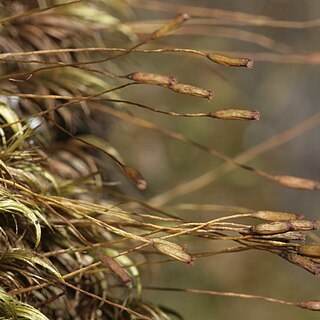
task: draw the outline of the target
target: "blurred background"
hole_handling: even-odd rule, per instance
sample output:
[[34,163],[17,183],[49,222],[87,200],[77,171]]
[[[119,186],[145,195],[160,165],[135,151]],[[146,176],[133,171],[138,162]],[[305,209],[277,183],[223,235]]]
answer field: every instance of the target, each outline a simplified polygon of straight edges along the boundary
[[[163,110],[184,113],[208,112],[226,108],[259,109],[261,116],[260,121],[245,122],[195,118],[175,118],[138,109],[133,106],[125,108],[137,116],[151,121],[160,127],[174,130],[207,146],[234,157],[262,145],[261,154],[251,159],[248,164],[274,174],[288,174],[320,181],[320,153],[319,102],[320,64],[319,20],[311,23],[304,22],[320,19],[320,2],[315,0],[298,1],[294,0],[184,1],[127,1],[131,6],[132,21],[127,24],[143,39],[165,21],[180,12],[187,12],[193,17],[184,26],[164,39],[147,45],[142,48],[157,48],[166,47],[187,48],[254,58],[254,69],[230,68],[217,65],[201,57],[183,54],[130,54],[121,67],[127,73],[135,71],[161,73],[176,76],[180,82],[203,87],[215,91],[215,97],[210,103],[203,99],[176,94],[164,88],[153,86],[133,86],[122,90],[122,96]],[[196,221],[205,221],[227,213],[220,210],[213,210],[212,205],[236,206],[252,209],[297,212],[311,219],[319,219],[320,193],[287,189],[249,172],[236,168],[225,170],[221,161],[189,145],[124,122],[117,121],[112,123],[110,140],[132,165],[141,171],[150,185],[142,196],[132,189],[130,193],[179,216]],[[320,299],[318,284],[314,276],[275,256],[264,252],[249,251],[199,259],[191,266],[176,262],[159,265],[151,270],[146,266],[143,283],[154,286],[180,287],[255,294],[293,301]],[[283,306],[260,301],[181,293],[144,291],[145,298],[154,302],[175,309],[186,319],[223,319],[227,320],[244,319],[319,319],[318,314],[288,306]],[[230,244],[184,238],[190,252],[215,251]],[[279,135],[289,130],[286,141],[281,141]],[[198,205],[211,205],[208,210],[202,210],[204,206],[190,207],[190,203]],[[291,129],[295,127],[299,129],[299,134]],[[284,21],[296,21],[291,24]]]

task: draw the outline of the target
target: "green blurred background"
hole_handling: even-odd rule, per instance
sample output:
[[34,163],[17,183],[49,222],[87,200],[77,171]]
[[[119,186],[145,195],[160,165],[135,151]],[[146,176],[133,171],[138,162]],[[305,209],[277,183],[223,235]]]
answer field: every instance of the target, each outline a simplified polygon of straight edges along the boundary
[[[209,103],[204,99],[178,95],[164,88],[152,86],[133,86],[122,91],[122,96],[165,110],[183,113],[207,112],[224,108],[240,107],[260,110],[262,120],[253,122],[222,121],[211,119],[197,119],[175,118],[127,107],[135,115],[151,121],[164,128],[175,130],[203,144],[233,157],[253,147],[302,122],[319,111],[319,93],[320,75],[319,64],[272,62],[255,60],[254,69],[222,67],[202,58],[176,54],[149,55],[131,54],[121,66],[127,73],[135,71],[162,73],[176,76],[180,82],[192,84],[213,90],[216,97]],[[291,211],[305,215],[309,219],[319,219],[320,192],[299,191],[287,189],[246,171],[235,169],[226,174],[221,174],[211,183],[202,188],[173,197],[161,198],[156,196],[219,167],[222,162],[188,145],[124,122],[115,122],[112,126],[110,140],[144,176],[149,183],[149,188],[143,193],[143,198],[164,207],[185,203],[230,205],[262,210]],[[255,294],[293,301],[320,299],[319,286],[315,277],[271,254],[251,251],[217,256],[197,260],[193,267],[176,262],[155,266],[152,270],[145,266],[144,284],[156,286],[181,287]],[[319,27],[294,29],[259,26],[219,24],[217,19],[209,18],[202,24],[196,16],[184,27],[163,40],[147,45],[146,48],[174,47],[188,48],[216,52],[250,52],[253,58],[258,53],[282,54],[282,61],[287,60],[286,55],[302,55],[320,52]],[[144,291],[145,298],[177,310],[186,319],[264,320],[275,319],[319,319],[319,314],[291,307],[253,300],[180,293]],[[320,130],[318,126],[251,161],[250,164],[273,174],[286,174],[320,180]],[[315,0],[298,1],[294,0],[188,1],[161,2],[167,4],[213,8],[267,16],[279,20],[306,21],[320,18],[320,2]],[[144,9],[142,0],[140,6],[133,9],[136,19],[144,24],[142,29],[138,23],[129,23],[144,39],[145,33],[154,31],[156,25],[147,21],[156,20],[163,21],[173,16],[176,12]],[[213,251],[230,244],[213,241],[193,240],[189,242],[185,237],[190,252]],[[182,211],[171,209],[174,214],[198,221],[208,220],[224,213],[220,211]],[[239,40],[244,33],[236,34],[240,30],[247,32],[247,41]]]

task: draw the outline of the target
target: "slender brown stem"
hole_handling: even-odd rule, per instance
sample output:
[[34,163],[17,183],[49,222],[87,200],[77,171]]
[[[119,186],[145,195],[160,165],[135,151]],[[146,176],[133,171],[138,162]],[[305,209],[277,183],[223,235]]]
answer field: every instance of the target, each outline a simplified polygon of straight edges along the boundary
[[[276,135],[273,137],[260,143],[235,157],[234,159],[243,163],[251,160],[287,142],[316,127],[320,122],[320,111],[304,121],[281,133]],[[221,175],[231,171],[236,167],[228,163],[224,163],[218,167],[188,181],[178,185],[156,196],[149,200],[149,205],[161,206],[176,198],[186,194],[194,192],[207,186],[212,183]]]
[[230,292],[224,292],[209,290],[192,289],[188,288],[170,288],[158,287],[144,286],[145,291],[146,290],[162,291],[173,292],[182,292],[187,293],[204,294],[221,296],[228,297],[232,297],[248,299],[256,299],[271,302],[280,304],[285,305],[289,305],[296,306],[297,304],[296,302],[292,302],[278,299],[274,298],[266,297],[258,295],[245,294]]

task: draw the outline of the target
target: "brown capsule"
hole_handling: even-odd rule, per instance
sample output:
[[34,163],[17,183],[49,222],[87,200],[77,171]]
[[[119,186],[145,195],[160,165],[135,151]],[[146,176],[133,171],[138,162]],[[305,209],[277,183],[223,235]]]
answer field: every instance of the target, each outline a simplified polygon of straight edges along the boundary
[[250,110],[238,109],[223,109],[225,110],[221,110],[214,112],[210,113],[210,116],[214,118],[226,120],[259,120],[260,116],[259,111]]
[[313,262],[307,258],[305,257],[294,253],[282,252],[279,256],[284,259],[290,262],[291,263],[296,265],[300,267],[317,276],[319,275],[319,267]]
[[264,235],[258,234],[260,235],[254,235],[254,238],[261,239],[281,240],[289,240],[304,241],[306,238],[306,234],[303,232],[292,231],[288,231],[288,232],[277,234],[268,235]]
[[291,188],[295,189],[308,190],[316,190],[320,189],[320,184],[319,182],[307,179],[284,175],[274,176],[276,182],[277,182],[281,185]]
[[297,248],[297,249],[298,254],[305,256],[313,257],[318,258],[320,258],[320,244],[304,244]]
[[269,221],[287,221],[303,219],[304,217],[303,215],[292,213],[285,212],[269,211],[258,211],[252,214],[253,217]]
[[176,84],[176,78],[174,77],[161,74],[147,73],[139,72],[135,72],[127,75],[126,78],[127,78],[138,83],[144,84],[148,84],[164,86],[172,86],[175,82]]
[[164,25],[160,28],[153,32],[150,37],[150,40],[155,40],[163,37],[167,35],[176,29],[180,27],[183,23],[191,18],[189,14],[185,13],[184,13],[177,15],[177,16],[170,20]]
[[253,68],[253,59],[247,58],[234,58],[216,54],[209,54],[211,53],[207,54],[207,58],[212,61],[218,64],[226,66],[238,67],[242,67]]
[[146,189],[147,185],[147,183],[144,179],[139,171],[134,168],[127,165],[123,165],[122,167],[127,177],[128,177],[135,182],[136,186],[139,190],[143,190]]
[[192,265],[195,259],[188,254],[184,248],[179,245],[165,240],[159,239],[154,239],[153,244],[154,247],[160,252],[175,259]]
[[114,259],[102,253],[98,253],[98,255],[100,259],[106,267],[110,268],[121,280],[122,282],[128,286],[130,286],[132,282],[132,280],[129,275],[119,263]]
[[295,221],[290,221],[290,230],[299,231],[303,231],[314,230],[315,227],[314,222],[315,221],[303,220],[293,220]]
[[314,230],[320,230],[320,220],[316,220],[312,223],[314,223]]
[[318,300],[311,300],[307,301],[303,301],[296,304],[296,306],[313,311],[320,311],[320,301]]
[[171,90],[177,93],[185,94],[194,96],[206,98],[210,101],[213,97],[214,95],[212,91],[206,89],[185,84],[174,83],[171,87],[169,87]]
[[272,223],[267,223],[259,224],[255,226],[251,227],[251,231],[254,233],[258,234],[267,235],[282,233],[286,232],[290,230],[290,227],[288,223],[286,222],[270,222]]

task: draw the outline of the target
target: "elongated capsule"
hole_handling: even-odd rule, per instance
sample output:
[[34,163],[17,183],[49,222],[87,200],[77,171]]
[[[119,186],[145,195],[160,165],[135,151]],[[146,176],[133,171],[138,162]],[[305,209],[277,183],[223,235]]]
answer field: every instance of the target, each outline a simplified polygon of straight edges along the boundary
[[135,72],[127,75],[126,78],[138,83],[155,85],[166,86],[172,86],[175,82],[176,84],[176,78],[174,77],[161,74],[147,73],[139,72]]
[[316,227],[315,221],[303,220],[294,220],[289,222],[290,226],[290,230],[301,231],[303,231],[314,230]]
[[282,233],[286,232],[290,230],[290,227],[288,223],[286,222],[270,222],[272,223],[267,223],[259,224],[250,228],[252,232],[257,234],[268,235]]
[[171,90],[177,93],[185,94],[194,96],[199,97],[207,98],[210,101],[213,97],[214,95],[212,91],[206,89],[185,84],[174,83],[173,85],[169,87]]
[[147,183],[144,179],[139,171],[134,168],[127,165],[123,165],[122,168],[124,171],[127,177],[131,179],[134,183],[135,181],[136,186],[139,190],[143,190],[146,189],[147,185]]
[[191,18],[189,14],[185,13],[184,13],[177,15],[177,16],[170,20],[164,25],[160,28],[153,32],[150,37],[151,40],[155,40],[163,37],[167,35],[176,29],[180,27],[183,23]]
[[154,239],[153,244],[154,247],[160,252],[177,260],[183,262],[190,264],[194,264],[193,263],[195,259],[188,254],[184,248],[179,245],[165,240],[159,239]]
[[119,263],[114,259],[102,253],[98,253],[98,255],[100,259],[106,267],[110,268],[121,280],[122,282],[128,286],[129,286],[132,284],[132,280],[130,276],[129,275]]
[[311,257],[320,258],[320,244],[304,244],[297,248],[297,253],[303,255],[303,256],[307,256]]
[[260,116],[259,111],[254,110],[236,109],[223,109],[225,110],[221,110],[214,112],[210,113],[210,116],[214,118],[226,120],[259,120]]
[[253,217],[269,221],[284,221],[299,220],[304,218],[304,216],[299,214],[285,212],[269,211],[258,211],[252,214]]
[[292,240],[305,241],[306,239],[306,234],[305,232],[291,231],[290,231],[282,233],[269,235],[263,235],[259,234],[253,235],[254,238],[258,239],[262,239],[281,240]]
[[293,253],[287,252],[283,252],[279,254],[280,257],[290,262],[291,263],[296,265],[300,267],[317,276],[318,276],[320,272],[319,268],[316,263],[313,262],[306,257]]
[[303,301],[296,304],[296,306],[301,307],[299,308],[307,309],[313,311],[320,311],[320,301],[318,300],[310,300],[308,301]]
[[284,186],[295,189],[308,190],[316,190],[320,189],[320,184],[319,182],[307,179],[284,175],[279,175],[274,177],[276,182]]
[[212,61],[218,64],[226,66],[237,67],[242,67],[253,68],[253,60],[249,58],[234,58],[216,54],[209,53],[208,55],[207,53],[207,58]]

